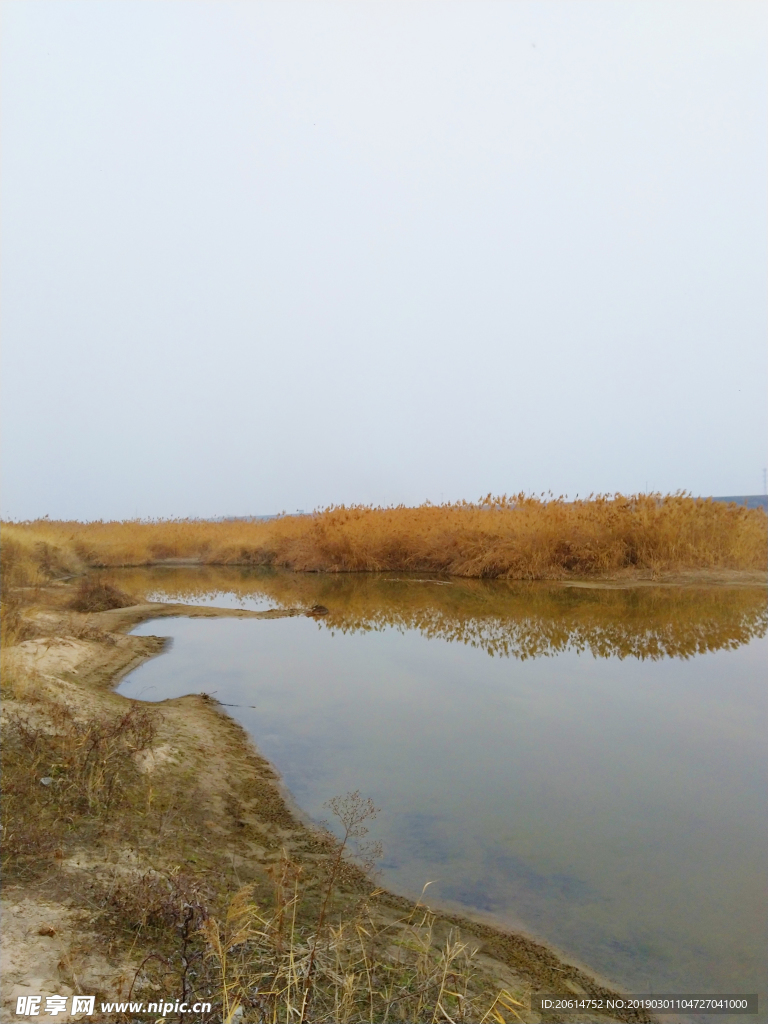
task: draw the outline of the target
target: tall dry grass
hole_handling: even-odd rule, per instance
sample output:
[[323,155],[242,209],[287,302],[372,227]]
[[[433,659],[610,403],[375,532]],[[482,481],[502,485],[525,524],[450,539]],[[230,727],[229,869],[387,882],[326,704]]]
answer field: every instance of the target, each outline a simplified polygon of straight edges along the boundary
[[507,990],[480,983],[478,951],[453,931],[440,940],[436,934],[436,917],[419,903],[402,919],[384,924],[363,901],[350,918],[306,934],[296,928],[296,910],[302,896],[298,880],[284,903],[267,915],[254,901],[248,886],[234,896],[221,922],[208,918],[200,927],[207,943],[206,960],[214,968],[223,1022],[238,1020],[316,1022],[430,1021],[481,1024],[522,1020],[526,1004]]
[[24,606],[30,602],[34,585],[41,581],[38,569],[39,559],[23,545],[9,538],[4,533],[0,545],[0,646],[7,647],[12,646],[28,638],[29,632],[23,613]]
[[173,520],[80,523],[43,520],[3,524],[3,538],[14,545],[37,570],[48,576],[94,567],[144,565],[168,559],[189,559],[211,564],[271,565],[303,571],[349,572],[372,571],[428,571],[468,577],[520,579],[559,579],[575,576],[642,575],[705,569],[764,570],[768,567],[768,533],[765,512],[681,495],[598,496],[571,503],[522,495],[485,499],[476,504],[423,505],[415,508],[333,507],[305,516],[286,516],[262,522]]

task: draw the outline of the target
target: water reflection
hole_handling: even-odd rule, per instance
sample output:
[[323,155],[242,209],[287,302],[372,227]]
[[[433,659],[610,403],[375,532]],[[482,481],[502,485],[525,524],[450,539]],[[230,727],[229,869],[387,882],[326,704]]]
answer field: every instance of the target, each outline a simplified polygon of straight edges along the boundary
[[768,632],[768,603],[763,588],[687,587],[647,586],[623,589],[587,588],[493,580],[440,579],[388,574],[306,574],[221,567],[158,568],[120,571],[121,586],[145,598],[261,609],[272,607],[321,607],[328,612],[317,620],[330,630],[350,633],[394,627],[402,632],[416,630],[428,638],[458,642],[484,650],[488,654],[523,660],[570,651],[587,652],[598,658],[686,658],[707,652],[735,649]]
[[135,632],[173,636],[174,643],[162,657],[145,663],[120,683],[121,694],[157,701],[201,691],[215,693],[280,771],[301,808],[319,820],[328,797],[358,788],[382,808],[371,835],[383,843],[382,882],[397,891],[416,896],[428,880],[433,900],[539,935],[632,991],[757,991],[765,978],[766,791],[766,592],[759,588],[697,588],[572,589],[555,585],[358,575],[323,576],[208,568],[123,571],[118,582],[127,590],[193,602],[328,609],[322,618],[171,618],[143,623]]

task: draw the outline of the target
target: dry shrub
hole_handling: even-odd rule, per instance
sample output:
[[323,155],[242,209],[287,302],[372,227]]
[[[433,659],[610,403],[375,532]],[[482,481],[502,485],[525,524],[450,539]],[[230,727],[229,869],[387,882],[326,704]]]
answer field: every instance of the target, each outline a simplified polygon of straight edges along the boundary
[[0,656],[0,692],[3,700],[23,701],[30,705],[36,703],[44,689],[45,683],[38,672],[26,670],[20,670],[18,665],[13,659],[8,657],[9,651],[5,648]]
[[120,881],[111,891],[102,908],[106,921],[129,927],[152,945],[135,970],[128,998],[156,1001],[158,997],[183,1002],[210,1002],[211,1012],[195,1020],[258,1022],[282,1020],[347,1022],[358,1021],[517,1021],[525,1003],[480,974],[476,949],[463,940],[457,931],[438,932],[436,916],[419,903],[405,916],[384,921],[375,910],[376,889],[371,900],[360,900],[342,920],[308,922],[303,912],[304,884],[301,868],[284,856],[274,869],[275,901],[269,911],[255,901],[253,884],[243,886],[216,908],[222,895],[180,869],[165,875],[151,870],[138,879]]
[[579,501],[549,500],[520,494],[514,497],[486,498],[475,504],[461,503],[411,508],[333,507],[307,516],[285,516],[266,521],[222,521],[173,520],[77,523],[42,520],[2,527],[11,540],[26,547],[31,558],[61,565],[124,566],[152,564],[163,558],[197,559],[208,564],[272,565],[300,570],[349,572],[407,570],[438,572],[459,576],[518,579],[562,579],[570,576],[643,575],[704,569],[764,570],[768,565],[768,533],[764,510],[675,495],[598,496]]
[[89,575],[82,579],[78,585],[76,596],[69,603],[68,607],[76,612],[91,613],[129,606],[135,602],[130,596],[124,593],[107,580],[100,577]]

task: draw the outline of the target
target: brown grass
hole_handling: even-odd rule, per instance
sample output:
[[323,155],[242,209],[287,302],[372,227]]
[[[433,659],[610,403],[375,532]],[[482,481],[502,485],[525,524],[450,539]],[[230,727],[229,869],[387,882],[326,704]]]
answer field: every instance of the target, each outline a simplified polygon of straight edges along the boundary
[[476,504],[424,505],[414,508],[333,507],[307,516],[286,516],[262,522],[174,520],[78,523],[43,520],[3,526],[4,543],[15,544],[38,573],[49,578],[87,568],[144,565],[168,559],[188,559],[210,564],[271,565],[305,571],[351,572],[368,571],[428,571],[460,576],[517,579],[555,579],[617,575],[653,576],[658,573],[708,569],[763,570],[768,566],[768,533],[764,511],[679,495],[599,496],[571,503],[521,495],[511,498],[490,496]]

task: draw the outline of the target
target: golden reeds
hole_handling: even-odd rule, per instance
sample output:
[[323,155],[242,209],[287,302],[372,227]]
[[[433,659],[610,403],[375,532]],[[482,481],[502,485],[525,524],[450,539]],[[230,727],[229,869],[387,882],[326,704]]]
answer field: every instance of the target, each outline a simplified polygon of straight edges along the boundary
[[303,571],[349,572],[372,571],[421,571],[469,577],[520,579],[561,579],[576,576],[654,576],[659,574],[702,569],[765,570],[768,565],[766,517],[764,511],[677,495],[598,496],[574,502],[523,496],[491,498],[475,504],[463,503],[412,507],[333,507],[305,516],[286,516],[264,521],[165,520],[79,523],[43,520],[2,524],[4,542],[14,544],[37,569],[49,576],[94,567],[144,565],[170,559],[188,559],[210,564],[271,565]]

